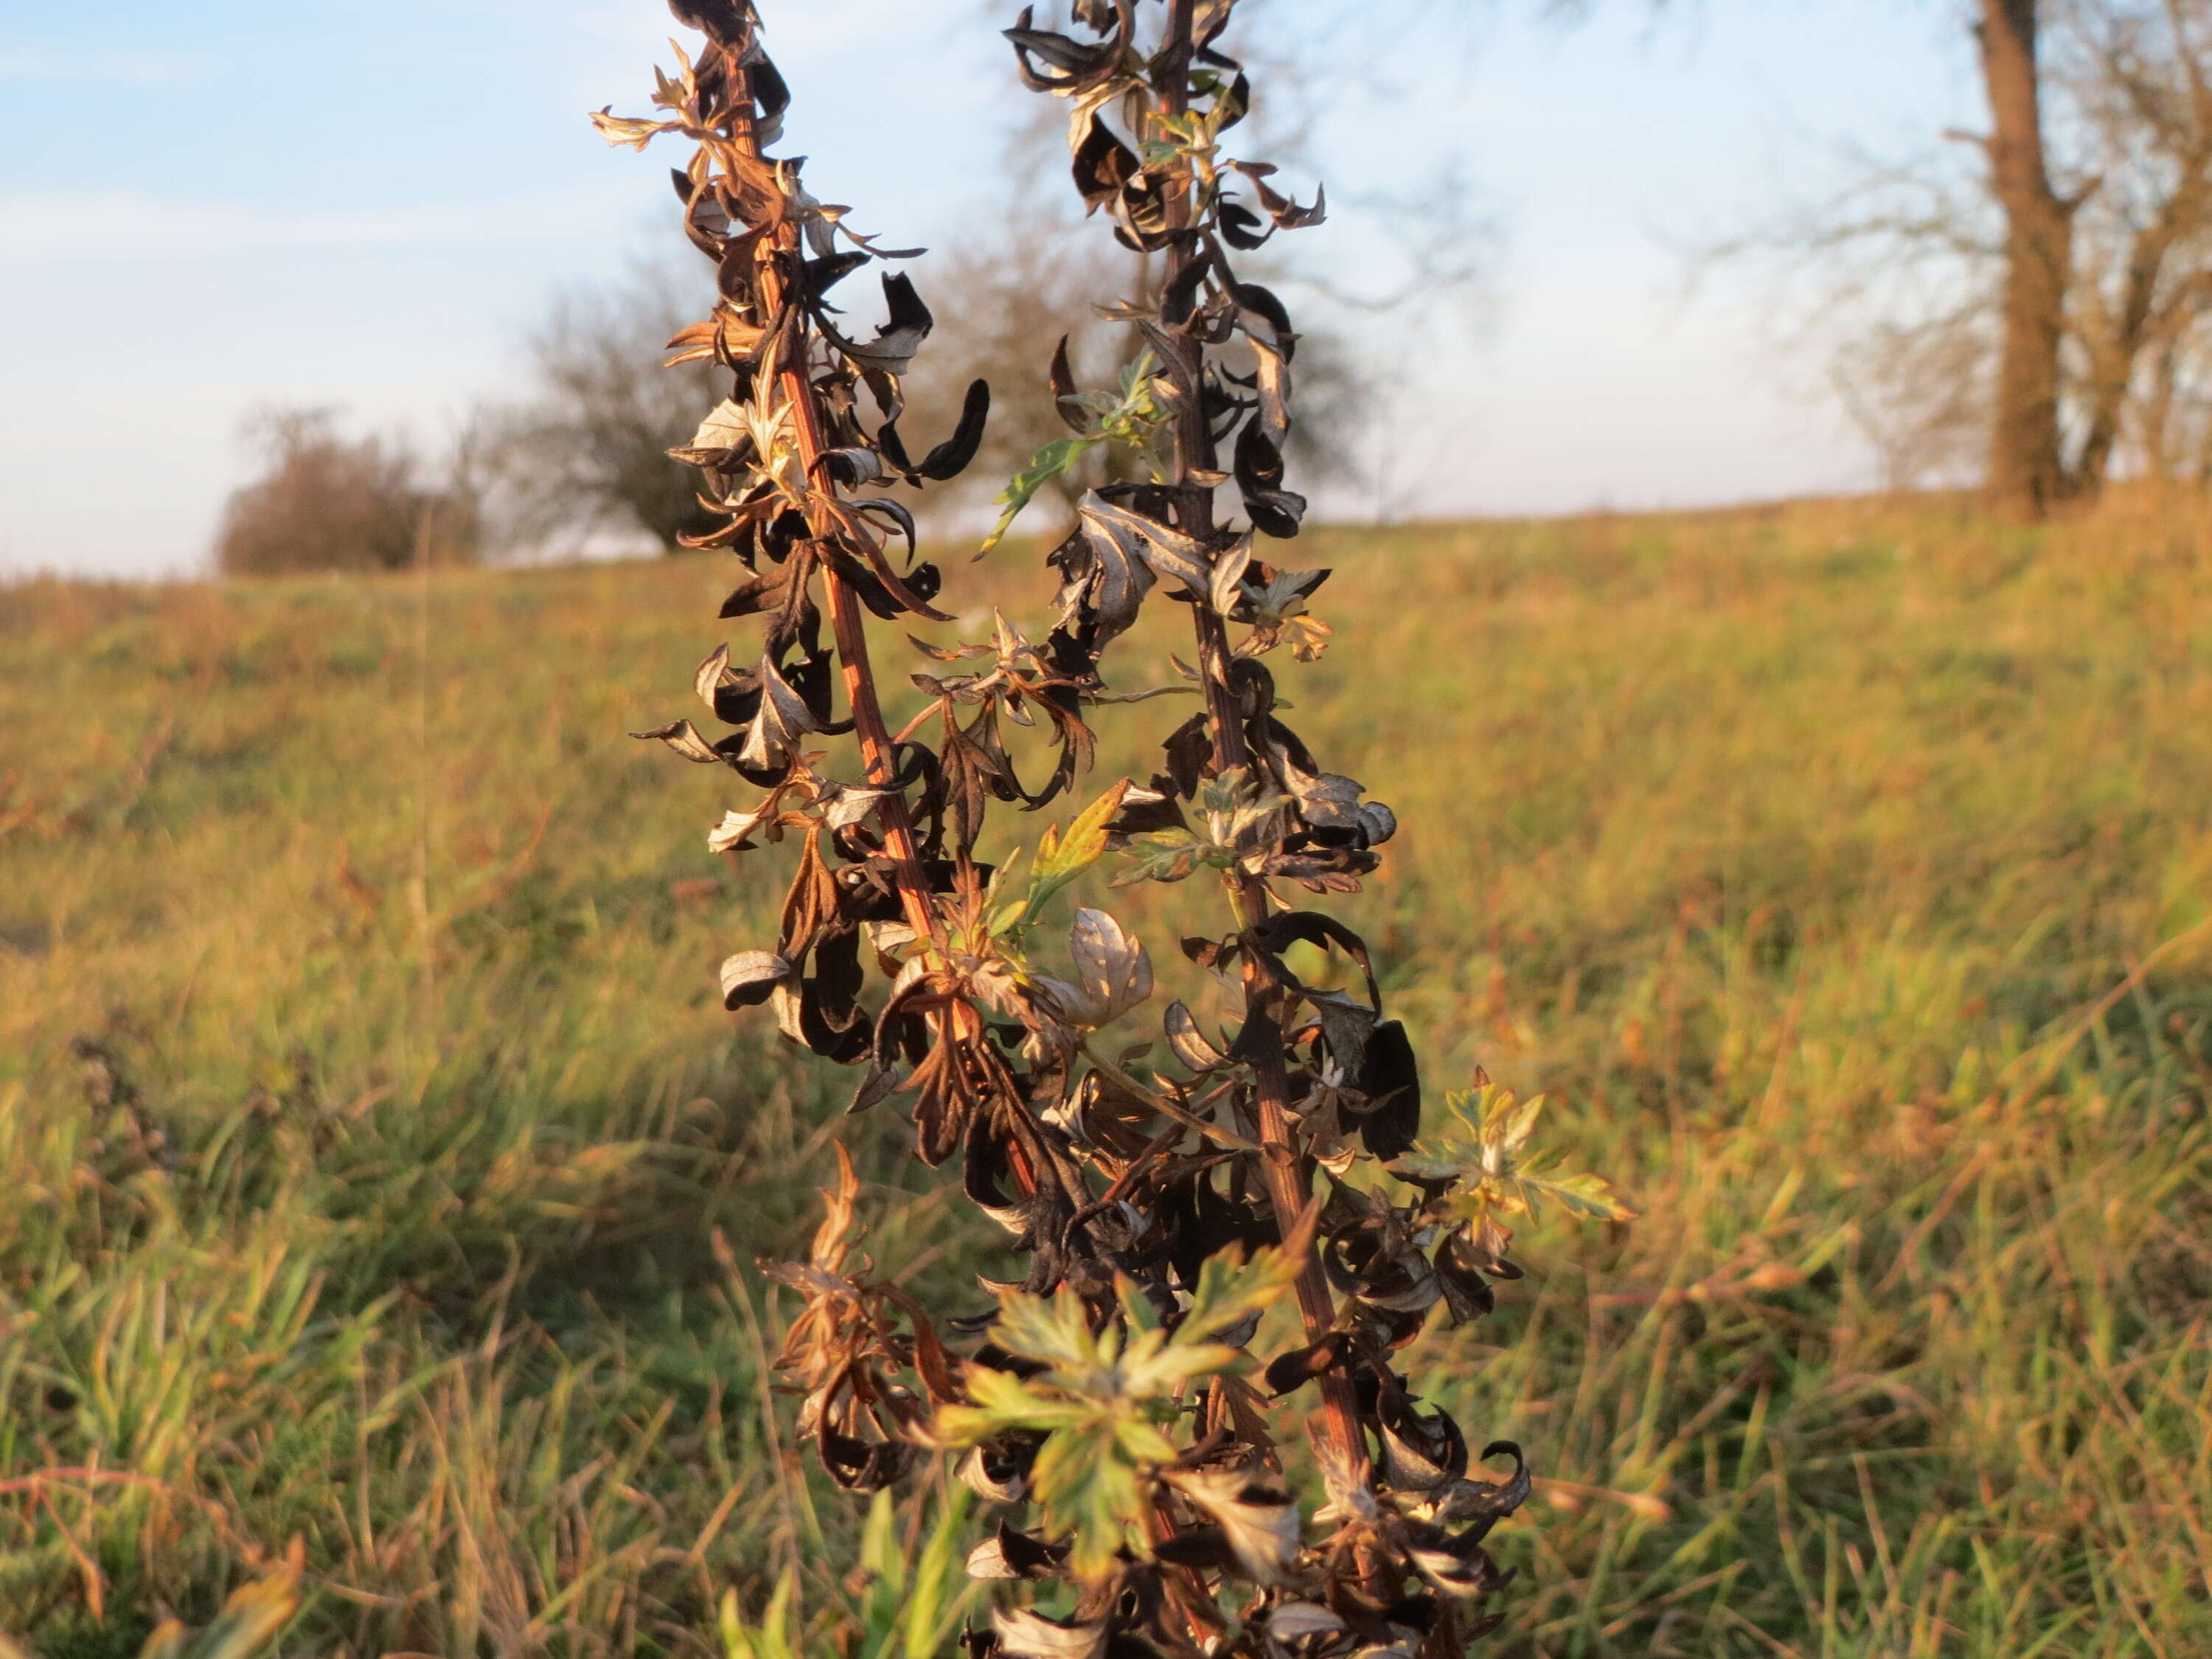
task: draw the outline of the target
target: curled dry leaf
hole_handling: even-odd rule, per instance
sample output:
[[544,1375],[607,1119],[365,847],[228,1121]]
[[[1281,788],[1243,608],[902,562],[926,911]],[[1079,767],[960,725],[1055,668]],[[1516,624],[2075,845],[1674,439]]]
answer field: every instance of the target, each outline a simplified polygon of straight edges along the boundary
[[1091,1659],[1104,1648],[1106,1630],[1103,1622],[1060,1622],[1025,1609],[1012,1610],[998,1609],[991,1615],[1000,1651],[1016,1659]]
[[1070,932],[1070,949],[1079,975],[1083,1000],[1076,1022],[1093,1030],[1112,1023],[1151,996],[1153,986],[1152,967],[1141,943],[1124,931],[1115,919],[1103,910],[1085,908],[1077,910]]
[[1243,1576],[1265,1585],[1285,1582],[1301,1547],[1299,1510],[1287,1492],[1267,1480],[1249,1474],[1214,1469],[1174,1471],[1164,1476],[1165,1481],[1219,1528]]
[[724,960],[719,975],[726,1008],[732,1010],[758,1005],[793,975],[793,965],[778,953],[757,950],[736,952]]

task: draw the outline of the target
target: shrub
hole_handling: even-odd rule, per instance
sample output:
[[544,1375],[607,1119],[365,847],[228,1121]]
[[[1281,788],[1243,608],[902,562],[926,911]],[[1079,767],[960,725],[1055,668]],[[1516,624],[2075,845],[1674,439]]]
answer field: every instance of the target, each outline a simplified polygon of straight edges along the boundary
[[477,502],[468,490],[429,489],[418,481],[418,463],[405,450],[372,435],[354,441],[340,437],[327,410],[285,410],[261,416],[256,423],[266,457],[264,475],[229,497],[214,547],[216,567],[227,576],[264,576],[315,572],[398,570],[412,567],[424,545],[433,563],[471,562],[477,555],[481,528]]

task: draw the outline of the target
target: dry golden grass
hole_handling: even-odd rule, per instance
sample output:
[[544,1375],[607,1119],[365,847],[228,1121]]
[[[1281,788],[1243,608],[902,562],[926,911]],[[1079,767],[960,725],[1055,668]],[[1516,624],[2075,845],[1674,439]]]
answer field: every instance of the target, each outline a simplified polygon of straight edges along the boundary
[[[1406,830],[1358,912],[1441,1091],[1474,1069],[1552,1097],[1552,1135],[1626,1189],[1644,1217],[1607,1237],[1540,1227],[1525,1240],[1531,1273],[1488,1324],[1414,1350],[1468,1431],[1522,1439],[1547,1484],[1499,1547],[1525,1571],[1501,1654],[2181,1656],[2212,1651],[2212,518],[2146,502],[2039,533],[1990,527],[1953,506],[1830,503],[1731,514],[1318,534],[1338,647],[1284,679],[1294,725],[1397,809]],[[827,1135],[848,1133],[870,1177],[878,1260],[954,1288],[989,1246],[903,1153],[895,1112],[839,1118],[842,1084],[713,998],[718,956],[767,933],[776,882],[710,861],[702,834],[736,787],[620,735],[680,712],[726,573],[693,561],[390,580],[152,589],[44,582],[0,599],[0,1630],[54,1659],[132,1652],[165,1607],[197,1623],[297,1535],[307,1597],[290,1652],[715,1654],[714,1602],[793,1566],[822,1621],[860,1605],[840,1571],[859,1518],[810,1484],[762,1381],[760,1281],[715,1261],[716,1228],[744,1263],[806,1226]],[[1103,711],[1102,770],[1146,769],[1171,705]],[[1035,617],[1047,584],[1019,555],[952,578]],[[1139,931],[1164,939],[1193,895],[1164,889],[1128,906]]]

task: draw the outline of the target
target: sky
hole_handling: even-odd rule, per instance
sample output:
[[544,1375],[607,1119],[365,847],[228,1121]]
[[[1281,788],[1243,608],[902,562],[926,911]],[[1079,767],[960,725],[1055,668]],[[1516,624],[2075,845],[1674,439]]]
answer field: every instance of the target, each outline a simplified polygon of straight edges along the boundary
[[[360,430],[403,430],[434,448],[472,404],[520,396],[528,375],[521,340],[558,290],[614,280],[631,261],[678,246],[664,155],[607,148],[584,118],[600,105],[639,114],[674,25],[658,0],[108,0],[100,7],[0,5],[0,570],[174,576],[202,569],[224,499],[254,468],[240,424],[258,407],[331,406]],[[1243,27],[1334,31],[1301,157],[1342,206],[1301,245],[1354,287],[1387,287],[1394,267],[1384,224],[1358,204],[1455,161],[1497,236],[1478,303],[1352,322],[1363,353],[1405,371],[1375,422],[1361,479],[1322,496],[1338,516],[1543,513],[1698,504],[1867,487],[1873,463],[1820,388],[1818,356],[1784,349],[1757,276],[1691,258],[1832,178],[1838,140],[1899,152],[1972,120],[1971,59],[1948,0],[1680,0],[1661,11],[1604,0],[1576,27],[1543,20],[1534,2],[1250,0]],[[760,0],[770,47],[796,94],[785,149],[807,154],[810,187],[896,245],[942,243],[996,187],[1008,120],[1025,106],[991,16],[973,0]]]

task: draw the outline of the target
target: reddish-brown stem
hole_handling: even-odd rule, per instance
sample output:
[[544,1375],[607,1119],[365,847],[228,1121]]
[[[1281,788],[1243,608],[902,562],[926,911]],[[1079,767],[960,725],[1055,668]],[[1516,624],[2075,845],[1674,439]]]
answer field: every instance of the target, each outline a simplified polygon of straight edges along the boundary
[[[1263,1177],[1279,1230],[1287,1238],[1310,1202],[1310,1177],[1297,1150],[1291,1126],[1287,1070],[1279,1045],[1266,1043],[1255,1062],[1255,1103]],[[1202,349],[1188,335],[1176,334],[1176,379],[1184,390],[1174,424],[1180,528],[1206,542],[1215,536],[1210,488],[1185,482],[1193,471],[1212,471],[1216,455],[1201,397]],[[1201,599],[1192,605],[1200,673],[1216,769],[1233,772],[1251,763],[1231,675],[1231,658],[1224,621]],[[1166,31],[1155,64],[1154,83],[1164,112],[1177,117],[1187,111],[1189,70],[1194,51],[1193,0],[1170,0]],[[1319,1382],[1329,1432],[1352,1478],[1364,1482],[1367,1455],[1352,1378],[1340,1364],[1324,1371]],[[1334,1327],[1335,1313],[1322,1262],[1310,1248],[1294,1285],[1308,1340],[1318,1341]],[[1261,878],[1239,872],[1231,878],[1246,927],[1265,916],[1267,896]],[[1247,952],[1244,969],[1247,1019],[1259,1016],[1272,999],[1265,971]],[[1190,223],[1192,182],[1187,179],[1166,204],[1171,227],[1181,231]],[[1165,281],[1171,287],[1192,256],[1180,238],[1168,247]]]
[[[936,935],[936,916],[906,801],[896,787],[896,747],[881,709],[868,650],[862,606],[850,586],[834,568],[824,565],[822,571],[825,602],[867,783],[890,791],[878,801],[877,816],[894,868],[894,879],[908,922],[925,942]],[[811,485],[825,449],[815,396],[803,362],[784,366],[780,381],[785,399],[793,410],[802,473]],[[732,134],[738,144],[757,160],[761,154],[751,119],[744,112],[750,105],[748,72],[738,70],[741,79]],[[775,314],[783,299],[781,273],[770,260],[758,267],[758,305],[764,318]],[[1018,1145],[1008,1147],[1011,1172],[1024,1194],[1035,1191],[1038,1178],[1024,1150]],[[787,219],[777,227],[772,245],[778,253],[796,252],[799,227]],[[810,519],[810,527],[822,539],[834,539],[840,531]],[[939,1030],[939,1040],[949,1040],[949,1032]]]
[[[908,805],[896,787],[896,748],[876,694],[861,605],[838,571],[825,565],[822,572],[825,601],[866,781],[872,787],[890,790],[876,805],[885,848],[894,863],[894,878],[908,922],[925,940],[935,933],[934,908],[918,854]],[[825,449],[811,384],[803,362],[785,365],[781,377],[784,398],[793,412],[802,472],[811,486]],[[762,155],[751,119],[750,71],[738,68],[738,117],[732,127],[736,143],[756,160]],[[758,305],[763,317],[774,316],[782,302],[781,276],[771,260],[758,266]],[[772,244],[779,254],[796,252],[799,227],[787,218],[777,227]],[[836,539],[837,530],[811,520],[811,528],[822,539]]]

